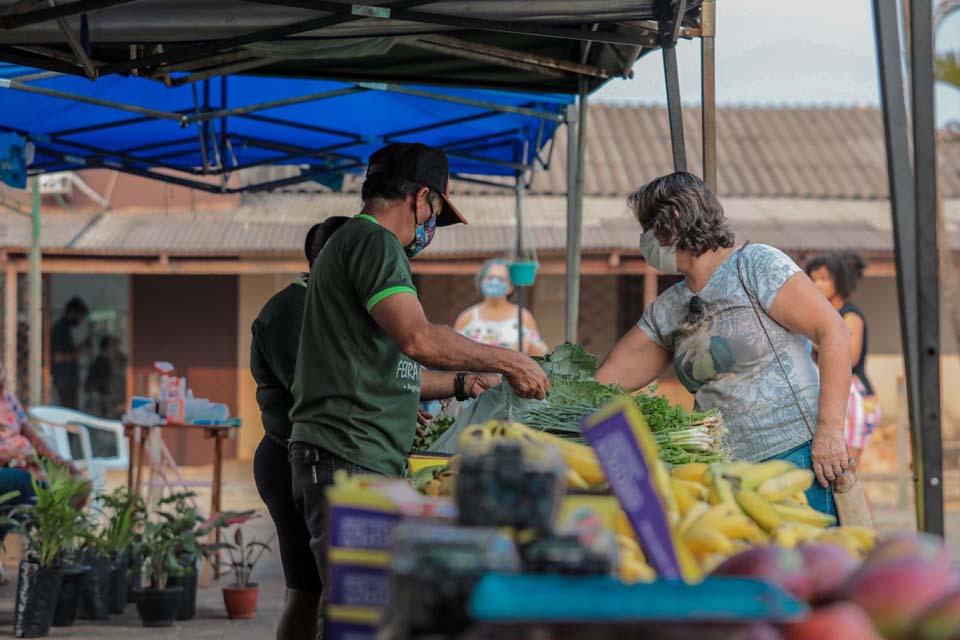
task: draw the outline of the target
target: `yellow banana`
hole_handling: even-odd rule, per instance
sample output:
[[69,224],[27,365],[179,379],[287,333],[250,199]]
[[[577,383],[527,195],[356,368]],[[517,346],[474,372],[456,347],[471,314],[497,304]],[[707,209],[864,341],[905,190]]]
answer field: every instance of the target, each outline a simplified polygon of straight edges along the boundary
[[866,555],[866,550],[859,540],[851,533],[845,532],[843,528],[831,528],[821,532],[822,533],[815,539],[819,542],[834,543],[844,547],[855,557],[861,559]]
[[723,476],[721,467],[717,465],[711,465],[705,473],[703,477],[709,490],[709,499],[712,504],[718,504],[724,502],[734,504],[733,486],[729,480]]
[[874,529],[868,527],[858,526],[843,526],[839,528],[844,534],[857,540],[862,548],[866,551],[872,550],[876,543],[878,532]]
[[734,504],[724,502],[712,506],[698,519],[694,523],[694,528],[717,528],[721,522],[738,517],[743,517],[742,511]]
[[781,516],[788,521],[798,522],[818,527],[822,529],[833,525],[837,522],[834,516],[822,513],[808,506],[796,506],[781,504],[773,504],[773,509]]
[[558,449],[566,464],[575,471],[590,485],[600,484],[606,480],[599,462],[592,448],[588,446],[568,441],[553,435],[535,430],[515,422],[505,426],[508,437],[524,440],[533,444],[540,444],[552,446]]
[[647,583],[655,581],[656,575],[654,571],[650,566],[643,562],[630,558],[621,561],[619,567],[619,579],[626,584]]
[[682,518],[697,501],[697,497],[692,493],[688,487],[684,486],[683,482],[671,477],[670,483],[677,503],[679,513]]
[[772,533],[772,541],[778,546],[788,549],[794,549],[801,541],[798,530],[789,523],[787,523],[776,528]]
[[806,493],[801,491],[802,492],[798,492],[791,497],[791,499],[802,505],[809,505],[809,502],[807,498]]
[[671,476],[676,479],[700,483],[704,473],[710,465],[704,463],[689,463],[673,467],[670,471]]
[[737,462],[720,463],[716,463],[716,466],[724,476],[730,477],[741,478],[746,473],[750,471],[755,465],[751,463],[743,461],[735,461]]
[[740,540],[747,541],[754,544],[763,544],[768,541],[768,537],[760,528],[756,523],[746,516],[741,514],[741,515],[721,521],[715,528],[732,540]]
[[713,553],[702,556],[700,563],[700,567],[704,574],[708,574],[712,572],[724,562],[731,554],[717,553]]
[[769,533],[773,532],[784,522],[782,517],[775,511],[770,503],[753,490],[747,489],[740,489],[736,494],[736,501],[747,515],[751,517],[760,527]]
[[794,464],[785,460],[771,460],[764,462],[752,465],[750,469],[740,476],[741,483],[741,487],[749,489],[755,489],[768,480],[788,472],[797,469]]
[[718,553],[729,555],[734,550],[731,541],[723,534],[715,529],[703,528],[694,528],[687,531],[684,535],[683,540],[694,554],[700,555]]
[[579,489],[589,489],[590,486],[583,477],[572,468],[567,468],[566,479],[568,488]]
[[695,499],[707,501],[709,498],[709,489],[702,484],[698,482],[682,480],[674,478],[674,481],[687,488],[693,495]]
[[802,491],[806,491],[813,485],[814,475],[812,471],[805,469],[796,469],[765,481],[757,487],[757,493],[769,501],[778,502]]
[[689,509],[676,528],[677,533],[681,535],[687,530],[711,509],[710,505],[705,502],[698,501]]

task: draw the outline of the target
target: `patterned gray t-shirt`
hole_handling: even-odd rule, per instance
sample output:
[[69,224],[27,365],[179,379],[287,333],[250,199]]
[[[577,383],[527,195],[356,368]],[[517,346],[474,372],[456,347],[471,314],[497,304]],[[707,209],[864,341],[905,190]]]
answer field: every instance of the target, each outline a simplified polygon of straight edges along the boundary
[[[645,312],[638,325],[653,341],[670,352],[680,381],[694,395],[697,411],[720,408],[728,430],[726,441],[735,460],[761,461],[806,443],[811,439],[796,402],[738,276],[736,251],[722,263],[699,294],[703,315],[690,314],[690,301],[695,295],[682,281],[661,294]],[[816,425],[819,388],[818,373],[808,353],[806,337],[791,332],[761,311],[761,316],[813,429]],[[744,281],[765,312],[769,310],[782,286],[801,269],[779,249],[764,245],[748,245],[742,251],[741,267]]]

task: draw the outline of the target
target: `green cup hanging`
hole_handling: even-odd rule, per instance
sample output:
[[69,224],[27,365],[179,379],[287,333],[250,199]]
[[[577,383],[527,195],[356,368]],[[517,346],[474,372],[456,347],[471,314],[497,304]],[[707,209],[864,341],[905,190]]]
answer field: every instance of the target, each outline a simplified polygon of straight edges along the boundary
[[518,253],[509,266],[509,271],[511,282],[514,286],[521,287],[526,287],[534,285],[539,264],[537,261],[535,252],[531,250],[526,250]]

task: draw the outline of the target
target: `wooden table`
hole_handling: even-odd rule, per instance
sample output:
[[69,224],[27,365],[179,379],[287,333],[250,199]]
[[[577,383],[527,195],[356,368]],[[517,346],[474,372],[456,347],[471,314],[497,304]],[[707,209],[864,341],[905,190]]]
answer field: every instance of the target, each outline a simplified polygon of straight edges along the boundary
[[[146,456],[146,448],[152,429],[198,429],[203,431],[207,438],[214,439],[214,449],[213,472],[211,495],[210,516],[221,512],[223,443],[237,431],[237,425],[185,424],[173,423],[164,423],[156,425],[144,425],[128,422],[124,424],[125,434],[129,441],[130,461],[128,472],[127,487],[138,496],[143,487],[142,480],[143,462]],[[218,563],[213,563],[214,578],[219,578],[220,570]],[[214,532],[214,542],[220,542],[220,532],[217,528]],[[151,465],[158,463],[151,458]]]

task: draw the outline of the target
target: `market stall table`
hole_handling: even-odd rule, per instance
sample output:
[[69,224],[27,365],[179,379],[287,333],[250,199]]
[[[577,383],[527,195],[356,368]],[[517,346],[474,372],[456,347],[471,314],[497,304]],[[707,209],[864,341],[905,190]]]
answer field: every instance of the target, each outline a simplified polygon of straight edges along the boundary
[[[130,464],[128,469],[127,488],[138,495],[142,488],[142,470],[148,441],[154,429],[198,429],[203,431],[207,437],[214,440],[213,474],[212,478],[210,516],[221,511],[223,444],[226,438],[233,436],[238,425],[234,424],[186,424],[166,422],[154,425],[148,425],[127,421],[124,425],[124,432],[130,443]],[[163,453],[149,456],[151,468],[151,478],[155,474],[159,475],[166,484],[170,485],[162,469],[165,462],[178,474],[176,483],[186,486],[191,483],[182,479],[176,466],[168,452],[166,457]],[[217,563],[213,563],[214,578],[219,578],[220,571]],[[220,532],[218,528],[214,532],[214,542],[219,542]]]

